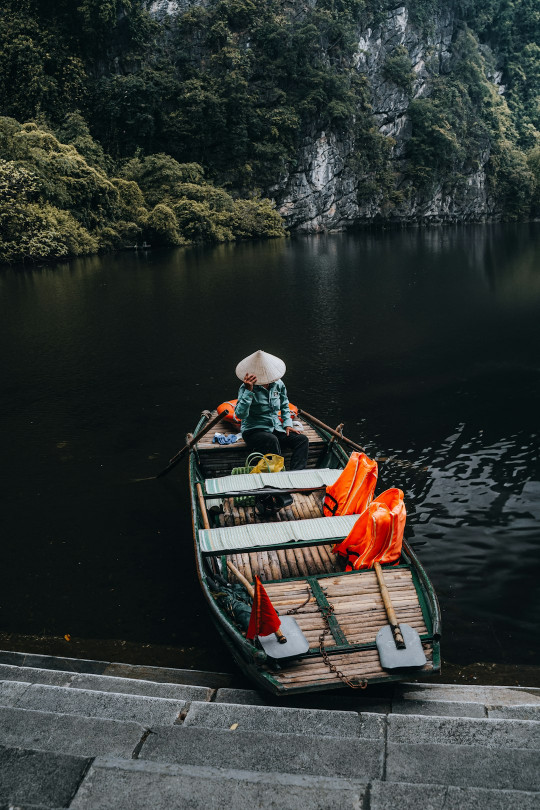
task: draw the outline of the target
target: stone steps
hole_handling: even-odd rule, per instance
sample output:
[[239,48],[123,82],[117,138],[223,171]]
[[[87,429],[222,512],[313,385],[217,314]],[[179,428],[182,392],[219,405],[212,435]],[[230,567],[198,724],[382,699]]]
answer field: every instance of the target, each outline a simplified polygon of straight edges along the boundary
[[27,709],[59,714],[81,715],[85,717],[103,718],[140,723],[145,725],[174,723],[186,706],[186,701],[155,697],[79,689],[72,689],[67,687],[6,681],[1,681],[0,686],[0,707]]
[[166,698],[185,701],[195,700],[200,701],[211,699],[216,690],[208,687],[113,676],[81,673],[82,674],[65,671],[0,664],[0,681],[20,681],[29,683],[78,689]]
[[101,661],[95,660],[32,654],[0,650],[0,664],[6,664],[44,670],[58,670],[66,672],[104,675],[188,685],[206,686],[213,689],[243,686],[243,677],[227,673],[200,671],[202,670],[168,668]]
[[[3,659],[0,654],[0,810],[10,807],[55,810],[60,806],[88,810],[154,807],[211,810],[233,800],[236,810],[266,808],[397,810],[424,807],[436,810],[531,810],[539,807],[540,689],[497,687],[463,687],[438,684],[403,684],[384,689],[298,696],[294,700],[276,699],[239,687],[231,675],[143,667],[124,670],[124,666],[97,662],[71,664],[69,659]],[[190,683],[180,682],[185,672]]]
[[110,756],[129,759],[135,756],[148,731],[144,725],[137,723],[104,718],[86,717],[80,715],[12,708],[0,707],[0,745],[4,746],[55,752],[68,755],[82,757]]

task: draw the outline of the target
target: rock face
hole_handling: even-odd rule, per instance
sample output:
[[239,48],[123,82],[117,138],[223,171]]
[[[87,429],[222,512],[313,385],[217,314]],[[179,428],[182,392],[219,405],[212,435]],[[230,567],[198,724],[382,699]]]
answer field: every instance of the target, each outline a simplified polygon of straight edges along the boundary
[[[359,178],[349,164],[354,148],[354,138],[327,131],[313,131],[304,137],[294,171],[283,177],[277,185],[270,190],[289,229],[307,232],[341,230],[357,224],[379,220],[398,222],[434,222],[477,221],[498,216],[496,207],[487,190],[485,173],[482,168],[460,180],[450,189],[448,183],[432,188],[427,196],[412,194],[389,214],[382,212],[376,200],[359,203],[357,192]],[[407,142],[411,135],[408,107],[412,99],[429,96],[433,76],[449,72],[452,59],[452,42],[456,22],[450,5],[433,20],[428,34],[410,22],[408,8],[401,6],[389,12],[381,25],[360,32],[354,68],[368,79],[375,123],[381,135],[391,137],[395,142],[391,156],[393,169],[399,176],[402,172]],[[385,77],[385,62],[398,49],[410,59],[412,74],[410,88],[404,89]],[[490,155],[487,151],[479,160],[484,165]],[[491,77],[495,84],[501,75]]]
[[[362,196],[357,192],[364,179],[353,164],[356,151],[354,132],[322,130],[313,125],[304,132],[295,160],[274,186],[262,191],[274,200],[289,229],[308,233],[343,230],[360,224],[380,221],[398,223],[425,223],[479,221],[498,218],[501,213],[489,192],[484,167],[490,155],[488,146],[474,158],[475,169],[462,170],[454,182],[447,176],[444,181],[422,192],[415,190],[405,178],[407,143],[413,132],[408,108],[412,100],[431,96],[434,78],[450,73],[458,57],[452,52],[457,26],[452,3],[442,4],[426,27],[415,24],[406,5],[390,10],[377,26],[358,31],[357,47],[351,68],[367,80],[374,124],[380,135],[391,139],[390,170],[397,179],[398,200],[389,208],[377,191]],[[158,19],[181,14],[194,5],[204,4],[206,0],[152,0],[150,13]],[[407,75],[389,78],[387,64],[397,53],[410,67]],[[500,94],[504,93],[500,72],[494,70],[487,76]]]

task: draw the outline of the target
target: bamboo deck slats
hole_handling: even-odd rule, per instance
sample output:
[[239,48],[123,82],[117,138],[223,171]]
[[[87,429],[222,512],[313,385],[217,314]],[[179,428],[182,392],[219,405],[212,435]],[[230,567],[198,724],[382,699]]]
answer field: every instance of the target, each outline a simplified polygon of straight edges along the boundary
[[274,580],[286,579],[290,577],[307,576],[317,576],[321,574],[336,573],[343,568],[340,559],[336,559],[330,550],[332,545],[320,546],[316,548],[296,547],[288,549],[272,550],[233,554],[227,556],[231,561],[250,582],[254,581],[255,574],[265,583]]
[[[323,577],[316,580],[334,609],[333,614],[349,645],[374,643],[378,630],[388,623],[387,616],[374,572],[367,571],[336,577]],[[274,606],[281,616],[291,611],[312,649],[318,648],[320,636],[326,626],[316,599],[307,580],[303,579],[291,582],[267,581],[265,586]],[[394,571],[385,570],[385,580],[399,621],[410,625],[421,635],[426,634],[427,630],[410,570],[398,569]],[[275,574],[280,562],[277,552],[266,552],[257,552],[249,555],[231,555],[230,559],[248,579],[244,558],[250,556],[250,571],[259,570],[265,575]],[[326,648],[331,649],[336,643],[331,633],[327,633],[325,641]]]
[[293,503],[279,511],[276,515],[266,515],[262,517],[256,513],[254,506],[236,506],[233,498],[223,498],[223,514],[218,516],[218,524],[222,527],[246,524],[280,522],[284,520],[298,520],[322,517],[322,493],[293,493]]
[[[277,672],[272,672],[272,677],[287,688],[325,686],[340,682],[338,676],[332,672],[324,662],[323,656],[312,656],[302,659]],[[364,679],[392,679],[392,673],[381,668],[378,651],[374,649],[357,651],[344,654],[336,654],[331,656],[332,663],[347,677],[356,681]],[[424,643],[423,648],[428,662],[414,673],[416,678],[433,670],[433,652],[431,643]]]

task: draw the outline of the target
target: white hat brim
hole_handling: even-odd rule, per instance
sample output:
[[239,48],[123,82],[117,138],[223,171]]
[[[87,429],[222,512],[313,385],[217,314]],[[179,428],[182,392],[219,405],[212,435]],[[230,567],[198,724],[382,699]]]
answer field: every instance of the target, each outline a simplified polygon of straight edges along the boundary
[[257,379],[256,384],[265,385],[273,382],[281,378],[286,373],[286,365],[280,358],[260,350],[243,359],[236,367],[236,374],[239,379],[243,380],[246,374],[255,375]]

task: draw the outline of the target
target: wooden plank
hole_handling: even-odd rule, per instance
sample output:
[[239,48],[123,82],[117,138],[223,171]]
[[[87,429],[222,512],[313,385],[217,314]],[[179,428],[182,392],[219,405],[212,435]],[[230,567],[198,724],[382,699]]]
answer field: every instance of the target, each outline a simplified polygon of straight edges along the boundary
[[[332,663],[347,675],[362,674],[362,669],[369,671],[373,674],[384,671],[380,665],[379,655],[376,649],[351,652],[347,655],[336,653],[331,656]],[[286,681],[304,679],[310,679],[314,676],[323,676],[331,673],[321,656],[314,656],[303,659],[300,664],[282,670],[276,674],[276,678]],[[431,662],[432,654],[430,646],[425,644],[424,649],[429,666]],[[422,667],[419,671],[423,671],[426,667]]]
[[302,574],[298,566],[296,558],[293,549],[289,548],[284,549],[287,560],[287,562],[291,576],[298,577]]
[[279,549],[275,552],[278,558],[281,575],[280,578],[284,579],[288,578],[293,575],[290,571],[285,550]]
[[302,553],[302,548],[296,547],[292,549],[294,554],[297,565],[301,575],[305,576],[309,576],[309,571],[306,562]]
[[268,555],[272,579],[281,579],[282,575],[280,564],[280,560],[276,551],[270,549],[267,553]]
[[[327,667],[325,671],[321,671],[289,677],[281,673],[276,676],[276,680],[286,686],[300,686],[307,685],[311,683],[326,683],[330,681],[339,680],[337,676]],[[349,679],[358,681],[374,679],[391,678],[392,674],[384,670],[374,662],[367,661],[354,668],[339,668]],[[433,669],[433,665],[430,660],[417,674],[431,672]]]
[[254,580],[253,574],[251,568],[249,554],[245,553],[242,554],[243,564],[246,579],[253,584]]

